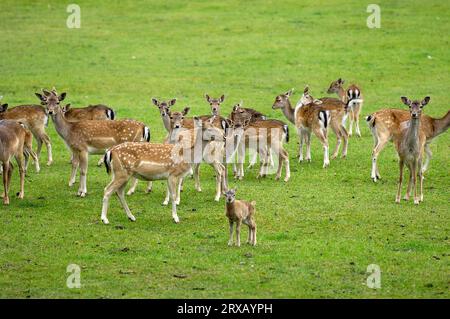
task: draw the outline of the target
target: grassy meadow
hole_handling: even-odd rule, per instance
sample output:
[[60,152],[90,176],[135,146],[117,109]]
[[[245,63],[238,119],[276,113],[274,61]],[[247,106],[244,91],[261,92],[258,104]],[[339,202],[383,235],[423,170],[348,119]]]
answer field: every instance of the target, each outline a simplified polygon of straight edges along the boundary
[[[230,185],[238,187],[238,198],[257,201],[258,246],[227,247],[228,223],[224,214],[224,201],[213,202],[215,186],[212,168],[201,167],[202,193],[196,193],[192,179],[186,181],[179,208],[180,225],[172,222],[170,208],[161,205],[165,194],[165,181],[155,182],[152,194],[144,194],[145,184],[140,183],[136,194],[126,199],[138,221],[129,223],[116,197],[111,197],[108,226],[100,222],[103,189],[110,180],[103,167],[96,167],[98,156],[90,157],[88,177],[88,196],[82,199],[76,196],[78,185],[68,188],[70,169],[68,150],[50,122],[47,130],[53,142],[54,164],[47,168],[45,147],[41,157],[42,171],[37,175],[31,165],[25,186],[25,199],[20,201],[12,195],[10,207],[0,207],[0,298],[421,298],[450,298],[450,193],[449,156],[450,138],[448,132],[436,139],[431,146],[434,155],[425,180],[425,201],[418,206],[404,201],[399,205],[394,203],[398,174],[397,156],[391,143],[380,155],[379,164],[382,180],[374,184],[370,178],[372,138],[362,117],[362,138],[351,137],[347,159],[332,160],[330,168],[322,169],[322,151],[318,140],[313,137],[312,163],[297,163],[296,156],[299,141],[290,123],[291,140],[287,146],[290,155],[291,179],[288,183],[274,181],[274,175],[257,181],[257,167],[247,171],[244,181],[230,181]],[[68,2],[1,0],[0,5],[0,94],[9,106],[39,102],[33,93],[45,87],[67,92],[66,101],[75,108],[101,102],[115,108],[118,118],[134,118],[145,122],[151,129],[152,141],[162,141],[166,133],[156,107],[151,104],[151,97],[178,98],[174,111],[189,105],[193,116],[210,112],[203,93],[216,97],[226,94],[221,114],[228,114],[233,104],[243,100],[245,106],[255,108],[270,117],[287,121],[281,112],[271,108],[276,95],[294,87],[293,104],[297,101],[305,85],[309,85],[315,98],[325,96],[329,83],[339,77],[361,86],[364,96],[363,117],[383,107],[407,108],[399,102],[402,94],[414,99],[430,95],[432,100],[423,112],[438,118],[449,110],[450,57],[449,53],[450,3],[443,1],[377,1],[381,8],[381,29],[369,29],[366,25],[368,3],[357,1],[213,1],[209,0],[175,1],[74,1],[81,7],[81,29],[68,29],[66,25]],[[371,289],[366,286],[367,268],[372,263],[381,267],[381,289]],[[81,289],[69,289],[66,285],[68,264],[81,266]],[[11,195],[19,191],[17,168],[13,175]],[[334,148],[335,136],[330,133],[330,146]],[[242,239],[246,239],[247,229],[243,228]]]

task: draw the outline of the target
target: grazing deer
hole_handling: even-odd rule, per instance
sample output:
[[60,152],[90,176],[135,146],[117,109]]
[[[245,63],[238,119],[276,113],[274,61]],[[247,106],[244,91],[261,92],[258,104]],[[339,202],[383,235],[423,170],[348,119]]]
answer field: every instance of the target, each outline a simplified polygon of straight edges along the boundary
[[32,149],[32,134],[26,129],[24,125],[14,120],[0,120],[0,162],[2,163],[4,192],[3,193],[3,202],[6,206],[10,203],[9,196],[9,191],[13,167],[11,161],[13,157],[14,157],[18,165],[20,177],[20,190],[17,195],[19,199],[24,199],[24,180],[26,172],[26,167],[29,156],[31,155],[36,164],[36,170],[39,171],[39,164],[37,156]]
[[284,122],[277,120],[259,120],[251,122],[250,118],[243,113],[237,113],[233,114],[234,123],[240,124],[245,129],[243,138],[238,149],[238,154],[239,162],[235,175],[238,179],[242,180],[244,176],[243,161],[245,157],[245,149],[247,148],[260,155],[261,163],[260,170],[257,178],[267,176],[267,171],[269,164],[269,159],[272,153],[278,154],[279,158],[276,180],[280,179],[282,170],[282,165],[285,164],[286,173],[284,181],[287,182],[290,177],[290,172],[288,152],[283,148],[283,143],[289,141],[289,131],[288,127]]
[[101,219],[103,223],[108,224],[107,213],[110,197],[113,193],[117,193],[120,201],[128,217],[131,221],[135,221],[135,217],[131,213],[124,196],[124,189],[129,179],[133,176],[137,178],[150,181],[157,180],[167,180],[168,191],[172,204],[172,216],[175,223],[179,222],[176,207],[180,200],[179,187],[181,181],[191,170],[192,165],[197,159],[198,154],[195,148],[199,146],[201,151],[204,144],[209,142],[209,140],[203,140],[204,136],[200,119],[194,118],[196,128],[193,130],[183,130],[185,134],[179,133],[174,144],[164,144],[146,143],[128,142],[117,145],[109,149],[105,154],[104,159],[107,172],[113,172],[113,179],[106,187],[104,193]]
[[[377,111],[366,117],[366,120],[374,139],[374,145],[372,153],[372,162],[371,179],[375,182],[381,178],[377,164],[377,160],[380,153],[385,147],[389,141],[393,141],[393,136],[398,135],[405,129],[409,122],[410,116],[410,112],[406,110],[394,109],[383,109],[378,111]],[[448,111],[446,115],[441,118],[433,118],[422,113],[421,120],[421,124],[420,129],[424,131],[426,138],[425,151],[424,158],[425,162],[422,168],[423,173],[427,170],[432,154],[430,147],[431,142],[439,135],[445,132],[450,126],[450,111]]]
[[355,122],[355,128],[357,136],[361,137],[360,127],[359,125],[360,113],[362,109],[363,97],[360,88],[352,83],[346,90],[342,87],[345,81],[340,78],[337,80],[332,82],[329,87],[327,91],[328,94],[336,93],[340,98],[342,102],[346,104],[350,100],[354,100],[349,109],[350,113],[349,131],[348,132],[349,136],[352,136],[353,129],[353,125]]
[[249,229],[249,233],[247,243],[255,246],[257,242],[256,237],[255,207],[256,203],[255,201],[249,202],[242,200],[236,200],[236,189],[230,189],[223,194],[226,200],[225,212],[227,217],[229,221],[229,237],[228,246],[233,246],[233,233],[234,223],[236,223],[236,246],[240,247],[240,231],[242,223],[246,224]]
[[48,158],[47,165],[51,165],[53,161],[52,156],[52,148],[49,136],[46,134],[45,129],[48,123],[48,117],[43,107],[39,105],[21,105],[8,109],[8,104],[0,104],[0,120],[14,120],[23,123],[27,129],[29,129],[37,141],[37,149],[36,153],[39,159],[43,143],[46,145]]
[[114,120],[115,116],[115,113],[113,109],[105,105],[100,104],[94,105],[90,105],[86,107],[80,108],[71,108],[71,104],[67,104],[67,105],[63,107],[63,111],[65,118],[69,121],[94,120]]
[[[405,196],[405,200],[409,200],[412,187],[414,190],[414,204],[419,204],[423,199],[423,177],[422,164],[425,144],[426,142],[426,135],[423,129],[421,129],[421,122],[422,108],[429,103],[431,97],[427,96],[421,101],[416,100],[412,101],[405,97],[401,97],[402,102],[409,107],[410,117],[407,128],[401,131],[399,135],[394,135],[394,143],[399,156],[399,175],[398,188],[395,202],[400,203],[404,165],[406,164],[410,172],[410,176],[407,191]],[[417,176],[419,179],[419,195],[417,192]]]
[[66,93],[58,95],[53,91],[42,90],[44,94],[36,93],[39,99],[45,104],[47,112],[52,118],[57,132],[71,151],[72,153],[72,171],[69,183],[69,187],[75,183],[76,173],[79,166],[80,168],[80,186],[78,192],[78,196],[85,197],[87,193],[86,179],[88,166],[88,154],[103,154],[109,147],[128,141],[150,141],[150,129],[142,123],[134,120],[101,121],[93,120],[85,120],[77,122],[70,122],[64,116],[60,102],[64,100]]

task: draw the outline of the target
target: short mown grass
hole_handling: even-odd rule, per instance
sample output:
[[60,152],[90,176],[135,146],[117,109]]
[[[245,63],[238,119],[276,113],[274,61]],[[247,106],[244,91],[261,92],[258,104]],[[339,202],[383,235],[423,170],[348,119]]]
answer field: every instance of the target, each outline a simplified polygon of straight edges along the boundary
[[[83,199],[76,197],[76,188],[68,188],[69,153],[50,122],[48,129],[54,146],[55,164],[37,174],[31,169],[26,181],[26,197],[22,202],[12,197],[11,206],[0,208],[0,298],[214,298],[321,298],[449,298],[449,160],[450,135],[444,134],[431,144],[434,156],[425,180],[425,201],[417,207],[411,202],[394,203],[398,171],[397,156],[390,144],[378,159],[383,180],[375,184],[370,179],[372,136],[362,119],[362,138],[351,137],[347,159],[333,160],[329,169],[322,169],[322,151],[317,139],[313,140],[313,161],[309,164],[296,162],[297,138],[292,124],[289,145],[292,175],[288,183],[276,182],[272,176],[262,180],[256,180],[257,168],[246,171],[245,180],[229,184],[238,186],[238,198],[257,201],[258,247],[227,248],[227,223],[224,213],[224,202],[213,202],[214,186],[213,170],[205,165],[201,169],[202,193],[194,192],[192,179],[186,181],[179,212],[181,224],[172,223],[169,208],[161,206],[165,190],[165,182],[155,182],[153,194],[145,194],[143,182],[128,202],[138,221],[130,223],[115,197],[111,201],[108,226],[102,225],[100,219],[103,189],[110,179],[103,169],[95,166],[98,156],[91,157],[88,178],[88,196]],[[233,104],[243,99],[245,106],[254,108],[273,118],[284,119],[282,113],[271,109],[275,96],[293,87],[300,92],[307,83],[316,97],[323,97],[330,82],[340,77],[361,85],[365,98],[363,116],[383,107],[403,108],[399,98],[402,94],[412,98],[433,97],[423,112],[436,117],[448,111],[449,59],[449,3],[444,1],[380,1],[382,22],[380,30],[366,28],[367,4],[359,1],[106,1],[75,1],[81,8],[81,29],[66,28],[66,3],[58,1],[21,1],[3,0],[0,4],[0,34],[2,41],[0,52],[0,94],[10,106],[38,102],[33,93],[44,87],[56,86],[58,90],[67,92],[67,99],[74,107],[97,103],[108,104],[116,110],[119,118],[136,118],[151,126],[152,141],[162,141],[165,134],[157,109],[149,102],[152,96],[163,98],[178,97],[174,110],[189,105],[193,114],[206,114],[209,108],[203,97],[204,92],[216,96],[226,93],[223,113],[228,114]],[[81,267],[81,289],[68,289],[66,267],[73,263]],[[381,267],[381,289],[368,289],[366,268],[372,263]],[[15,170],[11,194],[18,190],[18,176]]]

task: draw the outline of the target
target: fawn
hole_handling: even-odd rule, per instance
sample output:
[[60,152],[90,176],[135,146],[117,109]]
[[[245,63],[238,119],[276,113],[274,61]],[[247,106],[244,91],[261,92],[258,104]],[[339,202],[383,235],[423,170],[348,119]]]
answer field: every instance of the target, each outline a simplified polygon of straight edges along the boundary
[[226,216],[229,221],[229,236],[228,246],[233,246],[233,233],[234,223],[236,223],[236,245],[240,248],[240,231],[242,223],[248,225],[249,231],[247,243],[255,246],[257,242],[256,237],[255,207],[256,203],[255,201],[249,202],[242,200],[236,200],[236,189],[230,189],[225,192],[224,195],[226,202],[225,210]]

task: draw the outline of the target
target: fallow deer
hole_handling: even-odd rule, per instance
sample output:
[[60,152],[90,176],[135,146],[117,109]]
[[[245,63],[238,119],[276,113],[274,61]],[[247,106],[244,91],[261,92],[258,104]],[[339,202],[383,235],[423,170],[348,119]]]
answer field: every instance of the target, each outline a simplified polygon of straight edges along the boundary
[[343,85],[345,81],[340,78],[337,80],[332,82],[329,87],[327,91],[328,94],[336,93],[340,98],[342,102],[346,104],[351,98],[352,102],[349,106],[350,116],[348,135],[352,137],[353,127],[354,123],[357,136],[361,137],[360,127],[359,125],[360,113],[362,109],[363,101],[363,97],[360,88],[352,83],[347,89],[344,89]]
[[52,156],[52,148],[50,139],[45,130],[48,123],[48,116],[44,108],[39,105],[21,105],[8,109],[8,104],[0,104],[0,120],[14,120],[23,123],[27,129],[29,129],[37,141],[37,149],[36,153],[39,159],[43,143],[46,145],[48,158],[47,165],[51,165],[53,161]]
[[0,162],[2,163],[4,192],[3,193],[3,203],[7,206],[10,202],[9,197],[9,193],[11,178],[13,167],[11,161],[14,156],[18,166],[20,177],[20,190],[17,195],[20,199],[24,199],[24,180],[26,172],[26,167],[29,156],[31,155],[36,164],[36,170],[39,171],[39,165],[37,156],[32,149],[32,134],[27,130],[23,124],[13,120],[0,120]]
[[152,98],[152,103],[156,106],[157,106],[159,111],[165,128],[167,132],[171,132],[170,121],[170,107],[174,105],[176,103],[177,99],[172,99],[168,101],[160,101],[156,98]]
[[[377,164],[377,160],[380,153],[385,147],[389,141],[392,141],[394,135],[398,135],[407,127],[410,116],[410,111],[398,109],[381,109],[366,117],[366,120],[374,139],[374,145],[372,153],[372,162],[371,179],[375,182],[381,178]],[[441,118],[433,118],[425,114],[422,114],[421,119],[421,124],[420,129],[424,131],[426,139],[424,159],[425,162],[422,168],[423,173],[427,170],[432,154],[430,147],[431,142],[439,135],[445,132],[450,126],[450,111],[448,111],[446,115]]]
[[67,105],[63,107],[63,112],[66,119],[70,121],[93,120],[114,120],[115,116],[115,113],[113,109],[105,105],[101,104],[94,105],[90,105],[86,107],[78,108],[72,108],[71,104],[67,104]]
[[72,165],[72,171],[68,186],[74,185],[78,167],[80,167],[80,186],[78,192],[78,196],[85,197],[87,193],[86,177],[88,166],[88,154],[103,154],[108,148],[121,143],[131,141],[150,141],[150,129],[142,123],[134,120],[101,121],[95,120],[85,120],[77,122],[70,122],[64,116],[60,102],[64,100],[66,93],[57,96],[54,91],[43,90],[43,94],[36,93],[39,99],[45,104],[47,112],[52,118],[57,132],[71,151],[73,156]]
[[[410,172],[410,176],[407,191],[405,196],[405,200],[409,200],[412,187],[414,190],[414,204],[419,204],[423,199],[423,177],[422,164],[425,144],[426,142],[426,135],[423,129],[421,129],[421,122],[422,108],[429,103],[430,97],[427,96],[421,101],[416,100],[412,101],[405,97],[401,97],[402,102],[409,107],[410,117],[407,128],[401,131],[397,134],[393,136],[395,145],[399,156],[399,175],[398,188],[396,198],[396,202],[400,204],[404,165],[406,165]],[[417,177],[419,180],[419,195],[417,192]]]
[[249,202],[242,200],[236,200],[236,189],[230,189],[224,193],[226,203],[225,208],[225,213],[229,221],[229,237],[228,246],[233,246],[233,233],[234,223],[236,223],[236,246],[240,247],[240,231],[242,223],[248,225],[249,231],[247,243],[255,246],[257,242],[256,237],[255,207],[256,203],[255,201]]
[[196,126],[194,130],[185,130],[181,133],[177,135],[177,139],[174,144],[163,144],[147,143],[127,142],[113,147],[108,150],[104,156],[105,164],[108,173],[113,171],[113,179],[106,187],[104,193],[101,219],[103,223],[108,224],[107,212],[109,204],[109,199],[113,193],[117,193],[120,201],[128,217],[131,221],[135,221],[135,217],[131,213],[126,201],[124,194],[125,187],[129,179],[133,176],[137,178],[150,181],[157,180],[167,180],[168,191],[172,204],[172,216],[175,223],[179,222],[176,206],[180,199],[179,190],[180,181],[191,171],[192,164],[197,160],[198,147],[202,150],[203,144],[209,142],[208,140],[203,140],[203,132],[200,119],[196,118],[194,120]]

